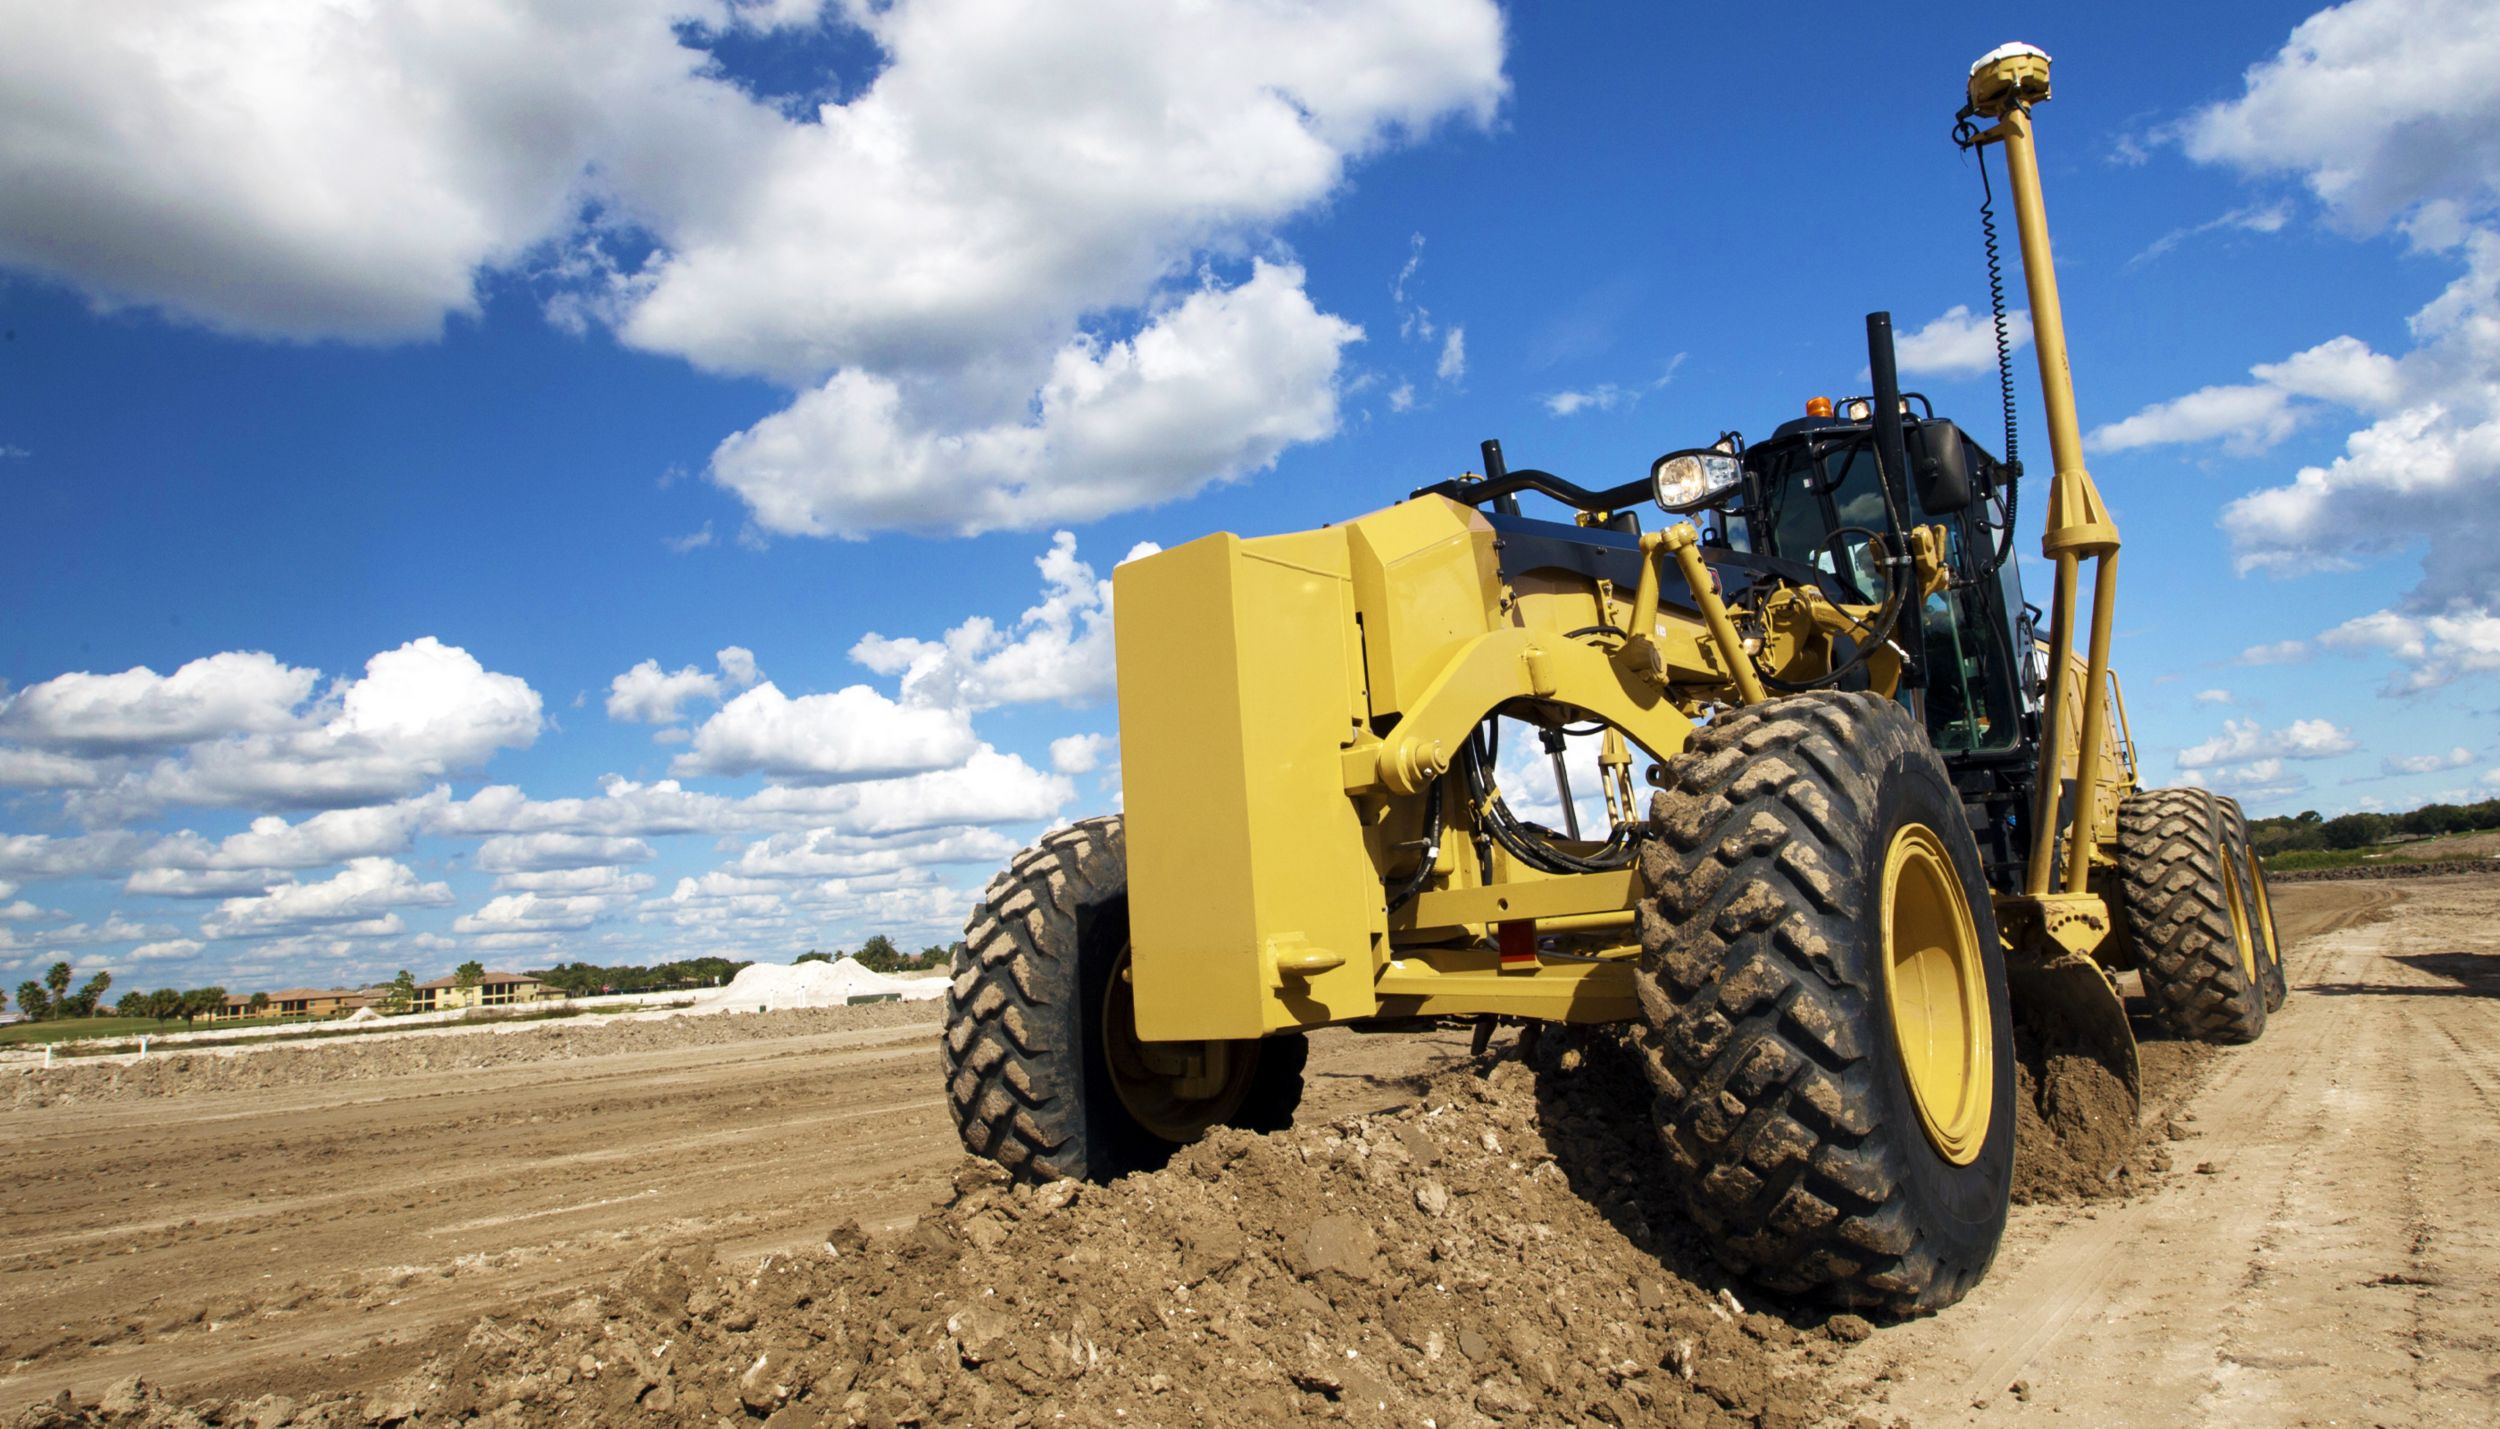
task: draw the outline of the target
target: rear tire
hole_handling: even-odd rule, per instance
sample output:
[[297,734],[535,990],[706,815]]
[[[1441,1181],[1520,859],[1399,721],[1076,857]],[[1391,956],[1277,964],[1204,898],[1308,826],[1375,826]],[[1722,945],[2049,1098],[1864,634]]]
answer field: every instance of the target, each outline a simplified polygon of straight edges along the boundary
[[[1300,1098],[1307,1045],[1297,1036],[1203,1044],[1140,1044],[1132,1026],[1114,1028],[1112,986],[1128,957],[1128,930],[1124,827],[1118,815],[1085,820],[1054,832],[1016,858],[989,886],[968,925],[946,999],[942,1052],[950,1106],[965,1148],[1032,1183],[1068,1177],[1100,1181],[1161,1166],[1177,1148],[1219,1123],[1266,1131],[1288,1127]],[[1181,1084],[1157,1085],[1139,1058],[1141,1048],[1160,1058],[1187,1048],[1220,1058],[1230,1070],[1213,1093],[1199,1096]],[[1131,1110],[1128,1096],[1153,1101],[1162,1114],[1151,1128]]]
[[2279,936],[2273,917],[2263,864],[2252,847],[2246,815],[2236,800],[2226,797],[2221,800],[2250,931],[2269,1015],[2281,1008],[2288,996],[2288,982]]
[[2248,1043],[2263,1035],[2268,1003],[2234,858],[2225,802],[2205,789],[2183,788],[2138,792],[2120,806],[2118,860],[2124,910],[2156,1021],[2176,1036],[2216,1043]]
[[[1715,719],[1669,767],[1643,857],[1640,1051],[1686,1208],[1725,1265],[1771,1288],[1906,1315],[1952,1305],[1979,1281],[1995,1255],[2010,1204],[2015,1114],[2012,1030],[2002,953],[1976,848],[1950,778],[1922,731],[1897,704],[1867,693],[1818,693],[1739,710]],[[1907,910],[1917,904],[1946,915],[1939,938],[1958,949],[1942,982],[1918,960],[1925,943]],[[1921,1020],[1904,1013],[1931,984],[1949,989],[1942,1005],[1956,1035],[1912,1038]],[[1904,848],[1915,850],[1923,901],[1909,897]]]

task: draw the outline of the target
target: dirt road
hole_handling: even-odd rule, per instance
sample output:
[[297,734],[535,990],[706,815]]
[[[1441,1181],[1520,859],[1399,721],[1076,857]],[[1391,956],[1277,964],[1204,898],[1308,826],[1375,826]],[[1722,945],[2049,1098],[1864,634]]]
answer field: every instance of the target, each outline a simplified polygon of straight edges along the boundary
[[2286,886],[2276,897],[2289,948],[2294,997],[2257,1045],[2220,1056],[2185,1111],[2191,1136],[2171,1148],[2180,1173],[2155,1193],[2120,1206],[2020,1210],[1991,1277],[1955,1311],[1878,1335],[1861,1367],[1870,1377],[1840,1393],[1881,1417],[1926,1424],[2488,1424],[2500,1421],[2500,935],[2500,879],[2480,878]]
[[[424,1336],[543,1292],[594,1282],[659,1245],[709,1244],[722,1264],[752,1264],[765,1252],[821,1243],[832,1225],[906,1217],[938,1201],[960,1153],[940,1093],[930,1026],[914,1025],[291,1086],[138,1098],[0,1113],[0,1411],[71,1388],[86,1396],[131,1373],[188,1393],[305,1392],[386,1377],[412,1365]],[[1352,1115],[1405,1101],[1397,1080],[1464,1055],[1465,1039],[1332,1036],[1314,1048],[1308,1102],[1318,1116]]]
[[[762,1036],[484,1066],[404,1068],[372,1076],[0,1110],[0,1413],[72,1388],[85,1398],[136,1372],[182,1396],[314,1395],[389,1381],[490,1316],[552,1291],[613,1293],[621,1269],[672,1246],[745,1276],[771,1251],[820,1247],[830,1226],[904,1220],[945,1199],[958,1154],[937,1093],[927,1024],[770,1034],[795,1023],[755,1022]],[[2490,1228],[2500,1155],[2500,878],[2287,886],[2278,896],[2297,992],[2262,1043],[2223,1054],[2180,1106],[2174,1171],[2137,1200],[2020,1209],[1992,1277],[1960,1308],[1841,1349],[1803,1320],[1829,1413],[1914,1423],[2484,1423],[2500,1421],[2500,1236]],[[1459,1061],[1465,1039],[1326,1036],[1315,1049],[1308,1106],[1314,1123],[1408,1103],[1407,1077]],[[1669,1314],[1681,1301],[1639,1290],[1640,1313]]]

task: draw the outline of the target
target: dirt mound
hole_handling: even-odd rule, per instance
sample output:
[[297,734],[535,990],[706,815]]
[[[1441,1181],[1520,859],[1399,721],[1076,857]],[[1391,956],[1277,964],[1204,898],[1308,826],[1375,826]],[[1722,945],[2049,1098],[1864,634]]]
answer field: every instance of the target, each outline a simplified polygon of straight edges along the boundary
[[2457,877],[2488,877],[2500,873],[2500,861],[2487,857],[2408,861],[2391,860],[2336,868],[2272,872],[2266,874],[2269,885],[2309,882],[2361,881],[2404,878]]
[[2185,1135],[2166,1110],[2184,1098],[2214,1050],[2201,1044],[2145,1036],[2149,1028],[2138,1025],[2142,1116],[2119,1077],[2100,1062],[2064,1047],[2043,1046],[2025,1032],[2016,1038],[2017,1124],[2013,1199],[2017,1204],[2066,1203],[2122,1198],[2147,1189],[2172,1165],[2166,1144]]
[[0,1075],[0,1102],[15,1110],[143,1097],[261,1089],[632,1052],[746,1043],[762,1039],[936,1022],[938,1006],[923,1002],[622,1022],[588,1016],[503,1032],[484,1027],[423,1036],[356,1038],[300,1046],[169,1053],[138,1060],[20,1068]]
[[1643,1221],[1647,1120],[1583,1095],[1564,1107],[1516,1060],[1437,1079],[1412,1110],[1261,1138],[1227,1130],[1184,1152],[1169,1169],[1106,1186],[1009,1187],[986,1163],[964,1162],[950,1204],[898,1231],[836,1230],[819,1252],[770,1258],[747,1275],[714,1274],[708,1248],[675,1250],[593,1290],[477,1322],[412,1374],[373,1393],[294,1403],[237,1400],[175,1405],[126,1383],[100,1401],[28,1409],[16,1425],[439,1424],[482,1415],[496,1422],[595,1425],[716,1421],[822,1424],[1270,1422],[1303,1415],[1378,1424],[1802,1424],[1816,1417],[1815,1370],[1865,1329],[1851,1316],[1812,1331],[1747,1309],[1708,1272],[1676,1273],[1690,1255]]

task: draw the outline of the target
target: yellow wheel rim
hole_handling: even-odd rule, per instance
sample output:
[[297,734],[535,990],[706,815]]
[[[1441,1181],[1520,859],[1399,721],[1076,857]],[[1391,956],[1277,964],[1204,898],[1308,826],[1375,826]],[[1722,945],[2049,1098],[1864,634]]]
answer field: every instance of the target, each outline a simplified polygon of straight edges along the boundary
[[2247,851],[2250,880],[2255,902],[2253,930],[2262,942],[2267,963],[2278,969],[2281,965],[2281,953],[2274,923],[2271,916],[2269,895],[2261,862],[2250,847]]
[[2225,843],[2223,881],[2240,964],[2250,987],[2259,986],[2256,940],[2252,933],[2249,915],[2241,890],[2241,883],[2235,852]]
[[1146,1042],[1137,1036],[1129,953],[1124,947],[1105,990],[1102,1015],[1104,1053],[1115,1094],[1136,1121],[1164,1141],[1186,1145],[1234,1114],[1246,1099],[1256,1067],[1257,1048],[1219,1040],[1184,1042]]
[[1967,1165],[1978,1156],[1992,1119],[1994,1043],[1985,974],[1975,922],[1959,876],[1940,837],[1924,824],[1911,824],[1894,836],[1886,856],[1882,907],[1887,1006],[1905,1074],[1925,1134],[1938,1154],[1954,1165]]

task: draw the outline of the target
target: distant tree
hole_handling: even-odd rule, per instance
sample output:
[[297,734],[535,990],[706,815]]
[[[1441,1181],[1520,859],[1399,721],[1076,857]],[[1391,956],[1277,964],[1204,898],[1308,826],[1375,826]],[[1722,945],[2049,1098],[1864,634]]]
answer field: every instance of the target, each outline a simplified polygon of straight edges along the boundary
[[58,961],[45,971],[44,984],[48,994],[47,1001],[48,1010],[54,1015],[60,1015],[61,1005],[69,998],[72,967],[68,961]]
[[51,1009],[50,999],[42,985],[31,979],[21,983],[17,991],[17,999],[21,1013],[30,1021],[40,1022],[46,1019]]
[[816,950],[811,950],[800,955],[793,960],[794,965],[815,962],[829,962],[834,961],[832,955]]
[[188,990],[180,994],[180,1014],[188,1027],[201,1016],[213,1016],[224,1004],[226,990],[222,985]]
[[89,1017],[95,1015],[95,1010],[111,983],[110,970],[97,972],[80,990],[63,1001],[59,1014],[66,1017]]
[[877,933],[868,938],[853,956],[862,966],[874,972],[887,973],[897,971],[904,960],[888,936]]
[[126,1018],[135,1019],[147,1016],[148,994],[137,989],[125,993],[115,1004],[116,1015]]
[[472,991],[479,985],[485,971],[481,963],[475,960],[470,960],[459,965],[455,972],[454,986],[465,993]]
[[184,993],[172,988],[162,988],[148,994],[146,1004],[146,1014],[161,1023],[182,1015]]
[[265,1014],[272,1001],[266,991],[256,991],[249,996],[247,1005],[251,1014],[257,1016]]
[[389,1013],[406,1013],[414,1006],[417,985],[410,970],[401,969],[390,984],[384,999],[384,1010]]

